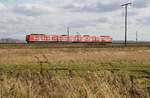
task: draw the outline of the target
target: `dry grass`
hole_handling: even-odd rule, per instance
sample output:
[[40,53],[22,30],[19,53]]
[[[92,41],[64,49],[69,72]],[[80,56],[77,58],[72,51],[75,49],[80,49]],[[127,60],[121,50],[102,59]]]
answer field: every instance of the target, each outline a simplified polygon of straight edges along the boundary
[[54,77],[50,72],[45,72],[44,76],[39,73],[36,73],[28,72],[28,74],[22,74],[18,73],[18,74],[1,75],[1,79],[0,84],[1,88],[0,97],[5,98],[55,98],[148,98],[149,94],[141,89],[140,90],[140,86],[137,81],[131,79],[131,77],[124,76],[120,76],[115,73],[109,72],[110,71],[105,71],[103,72],[97,73],[93,72],[89,72],[87,77],[73,76],[73,77],[68,74],[69,75],[63,76],[63,77],[58,74],[57,73]]
[[5,98],[149,98],[148,90],[150,86],[150,81],[149,77],[150,73],[150,49],[148,48],[100,48],[102,49],[94,48],[84,49],[76,48],[78,49],[64,48],[49,48],[51,49],[0,49],[0,97]]
[[80,63],[84,64],[82,63],[106,63],[110,62],[112,63],[137,64],[150,64],[150,50],[142,48],[143,49],[135,49],[135,50],[131,48],[127,49],[121,48],[123,49],[68,49],[62,48],[64,49],[0,49],[0,64],[31,64],[31,63],[35,64],[37,61],[35,58],[35,56],[39,57],[44,60],[43,55],[45,55],[48,59],[50,63],[53,63],[60,64],[71,62]]

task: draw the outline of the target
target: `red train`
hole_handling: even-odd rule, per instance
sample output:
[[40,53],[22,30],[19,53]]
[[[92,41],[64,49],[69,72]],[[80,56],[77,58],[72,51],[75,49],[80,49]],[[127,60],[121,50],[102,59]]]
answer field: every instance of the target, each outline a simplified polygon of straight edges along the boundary
[[98,36],[100,37],[96,36],[92,36],[86,35],[82,36],[76,35],[76,36],[60,35],[52,35],[36,34],[29,34],[31,35],[27,35],[26,38],[27,43],[60,43],[58,42],[63,43],[67,42],[72,43],[112,43],[112,37],[108,36]]

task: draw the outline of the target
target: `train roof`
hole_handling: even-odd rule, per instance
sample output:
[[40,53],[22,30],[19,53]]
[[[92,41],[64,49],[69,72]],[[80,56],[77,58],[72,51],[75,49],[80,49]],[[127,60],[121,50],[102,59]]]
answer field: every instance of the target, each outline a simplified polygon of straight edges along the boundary
[[30,34],[33,35],[46,35],[44,34]]
[[[94,36],[87,35],[83,35],[83,37],[98,37],[98,36]],[[69,36],[67,35],[50,35],[53,36]],[[103,35],[101,36],[99,36],[99,37],[109,37],[111,36]],[[32,35],[46,35],[44,34],[29,34]],[[82,36],[80,35],[73,35],[76,36]],[[47,36],[49,36],[48,34]]]
[[109,37],[111,36],[107,36],[103,35],[105,36],[99,36],[102,37]]

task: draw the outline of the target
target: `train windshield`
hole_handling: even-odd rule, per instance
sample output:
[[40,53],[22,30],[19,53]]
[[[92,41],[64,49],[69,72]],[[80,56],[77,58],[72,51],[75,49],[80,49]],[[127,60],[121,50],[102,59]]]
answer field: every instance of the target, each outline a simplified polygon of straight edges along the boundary
[[29,35],[26,36],[26,41],[30,40],[29,39]]

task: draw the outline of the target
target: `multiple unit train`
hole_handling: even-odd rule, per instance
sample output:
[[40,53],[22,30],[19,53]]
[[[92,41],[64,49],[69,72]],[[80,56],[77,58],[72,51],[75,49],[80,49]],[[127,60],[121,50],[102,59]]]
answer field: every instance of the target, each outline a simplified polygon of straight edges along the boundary
[[29,34],[31,35],[27,35],[26,38],[27,43],[112,43],[112,37],[108,36],[92,36],[86,35],[82,36],[78,35],[74,36],[62,35],[52,35],[36,34]]

